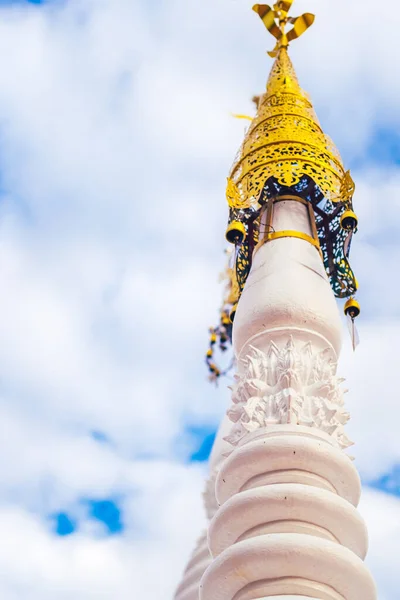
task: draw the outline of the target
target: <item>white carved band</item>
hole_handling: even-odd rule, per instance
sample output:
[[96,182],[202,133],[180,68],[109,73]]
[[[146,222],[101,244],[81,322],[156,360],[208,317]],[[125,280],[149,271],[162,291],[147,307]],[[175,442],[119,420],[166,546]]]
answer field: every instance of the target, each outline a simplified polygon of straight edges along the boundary
[[208,519],[211,520],[214,515],[218,509],[218,506],[215,495],[215,485],[217,474],[216,469],[210,476],[206,482],[205,489],[203,493],[203,500],[206,513]]
[[301,595],[301,596],[295,595],[297,596],[291,595],[286,595],[284,596],[280,595],[278,596],[272,596],[260,598],[259,600],[315,600],[315,597]]
[[[295,595],[309,595],[318,589],[318,585],[332,590],[337,596],[332,595],[330,599],[343,598],[347,600],[376,600],[376,592],[373,580],[362,560],[349,550],[338,544],[312,536],[297,534],[270,534],[239,542],[232,546],[215,559],[203,577],[200,588],[200,600],[239,600],[239,594],[249,586],[253,586],[261,581],[263,585],[258,587],[256,594],[247,596],[249,600],[257,599],[267,596],[280,594]],[[290,585],[283,584],[281,579],[291,579]],[[307,591],[303,582],[308,581],[311,585]],[[273,589],[273,583],[279,584]],[[319,594],[317,598],[325,598]]]
[[310,342],[300,348],[296,346],[291,336],[285,347],[280,349],[271,341],[267,354],[253,347],[244,361],[244,368],[242,374],[236,376],[236,382],[232,389],[232,406],[227,414],[234,425],[229,436],[224,439],[234,446],[246,440],[246,436],[268,426],[290,424],[316,428],[330,435],[341,448],[346,448],[352,444],[344,432],[344,427],[350,417],[344,407],[343,392],[340,386],[343,380],[336,377],[336,364],[329,349],[315,352]]
[[328,480],[319,475],[297,469],[282,469],[261,474],[254,477],[247,481],[240,491],[244,491],[252,489],[259,488],[263,486],[267,486],[292,483],[312,486],[337,494],[337,490],[332,486]]
[[193,584],[188,588],[181,592],[174,597],[174,600],[199,600],[199,581],[197,581],[197,582]]
[[298,594],[299,592],[315,594],[314,599],[323,600],[346,600],[344,597],[329,586],[301,577],[296,578],[290,577],[286,577],[277,579],[257,582],[254,584],[250,584],[245,588],[236,594],[233,600],[259,600],[260,594],[273,594],[284,590],[289,591],[296,590]]
[[176,591],[176,596],[188,589],[194,584],[198,586],[201,579],[204,573],[209,565],[211,561],[211,557],[209,551],[208,556],[204,559],[193,566],[185,572],[184,576],[179,586]]
[[271,479],[269,483],[282,483],[281,472],[291,471],[290,478],[292,483],[307,483],[307,476],[315,475],[328,482],[338,495],[357,507],[362,489],[358,473],[350,459],[341,451],[323,441],[318,442],[314,439],[298,436],[284,438],[282,437],[260,438],[236,449],[223,464],[217,478],[216,493],[220,506],[235,494],[243,490],[250,479],[266,474],[277,474],[277,480]]
[[194,566],[200,562],[203,562],[209,558],[210,556],[207,539],[205,537],[202,547],[192,555],[192,557],[186,567],[185,574],[191,570]]
[[306,530],[311,535],[333,539],[364,559],[367,552],[368,540],[367,531],[363,520],[352,504],[330,492],[313,487],[296,484],[280,484],[238,493],[224,504],[211,522],[209,530],[209,542],[211,553],[215,557],[239,540],[262,534],[267,528],[269,533],[273,533],[274,524],[277,533],[299,533]]

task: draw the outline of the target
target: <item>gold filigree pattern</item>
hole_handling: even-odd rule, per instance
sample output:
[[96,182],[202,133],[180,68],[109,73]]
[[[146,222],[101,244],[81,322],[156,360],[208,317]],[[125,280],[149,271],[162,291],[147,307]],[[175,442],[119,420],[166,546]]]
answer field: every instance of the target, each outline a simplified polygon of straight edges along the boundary
[[236,205],[251,206],[257,202],[266,181],[271,177],[276,178],[279,183],[290,187],[297,184],[303,176],[310,176],[319,187],[325,197],[335,202],[340,198],[343,178],[345,173],[340,155],[330,138],[323,133],[309,97],[301,88],[286,48],[282,47],[273,67],[268,81],[266,94],[260,98],[257,114],[248,131],[230,175],[230,179],[239,193],[240,200],[236,197]]
[[345,172],[340,154],[330,137],[323,132],[309,96],[300,86],[295,70],[287,52],[288,42],[295,38],[284,35],[285,27],[297,20],[289,18],[287,14],[292,2],[276,2],[272,9],[266,5],[256,5],[254,9],[262,19],[266,27],[280,42],[264,94],[255,98],[257,112],[251,123],[231,169],[227,194],[230,208],[230,222],[234,219],[243,223],[248,233],[237,253],[236,268],[240,292],[244,287],[251,265],[254,237],[257,233],[257,220],[261,207],[271,198],[282,193],[294,192],[310,202],[314,209],[319,241],[325,267],[335,295],[342,298],[353,294],[357,288],[355,277],[348,262],[348,258],[353,231],[344,231],[341,225],[341,218],[346,209],[352,212],[352,198],[355,186],[349,172]]
[[229,176],[227,180],[226,198],[230,207],[238,209],[249,207],[243,203],[241,195],[237,186]]
[[355,184],[349,171],[347,171],[344,176],[341,186],[340,193],[340,200],[346,204],[348,207],[352,202],[355,190]]

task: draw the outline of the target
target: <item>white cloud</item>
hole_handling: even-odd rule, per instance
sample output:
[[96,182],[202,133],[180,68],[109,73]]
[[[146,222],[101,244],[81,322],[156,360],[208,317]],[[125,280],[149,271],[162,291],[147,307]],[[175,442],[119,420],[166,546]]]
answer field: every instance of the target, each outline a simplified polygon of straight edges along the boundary
[[172,593],[197,533],[205,525],[201,507],[200,494],[204,474],[196,468],[186,468],[166,463],[149,465],[137,465],[133,479],[140,487],[140,496],[134,505],[132,493],[132,507],[127,503],[126,510],[129,516],[124,537],[109,538],[93,537],[87,524],[80,533],[66,539],[57,538],[49,533],[47,524],[36,515],[12,506],[0,505],[0,522],[2,526],[4,544],[0,544],[0,594],[7,599],[27,597],[40,600],[54,598],[61,599],[73,597],[82,600],[98,598],[111,599],[117,597],[123,600],[139,596],[154,600],[164,593],[168,598]]
[[[4,462],[0,471],[0,518],[3,534],[0,550],[0,595],[8,600],[27,598],[140,598],[147,600],[169,597],[203,521],[200,493],[204,471],[172,462],[184,421],[203,423],[217,422],[227,401],[227,392],[208,386],[202,358],[207,342],[207,328],[217,317],[220,294],[217,279],[224,262],[222,251],[226,212],[224,201],[224,180],[243,135],[243,124],[231,119],[230,112],[252,112],[251,96],[264,88],[270,62],[264,52],[272,43],[245,1],[220,0],[189,4],[180,0],[153,4],[137,0],[74,0],[39,6],[1,7],[0,16],[0,334],[0,447]],[[354,416],[349,432],[357,443],[355,451],[361,471],[373,478],[399,460],[396,388],[396,348],[399,326],[396,278],[399,249],[396,234],[400,224],[397,165],[370,168],[367,160],[356,175],[361,229],[352,251],[362,288],[361,297],[365,312],[361,322],[362,344],[354,357],[347,347],[341,363],[352,391],[347,400]],[[292,52],[303,86],[311,93],[324,124],[348,158],[363,159],[370,134],[382,123],[398,124],[397,38],[374,21],[375,2],[298,0],[298,10],[314,10],[319,20]],[[121,493],[127,528],[122,538],[98,539],[81,512],[82,532],[66,540],[54,538],[45,517],[56,510],[78,511],[81,496],[105,497]],[[378,579],[383,600],[394,600],[398,587],[397,572],[391,560],[400,547],[388,518],[397,519],[399,501],[368,491],[364,502],[371,532],[371,564]],[[394,32],[400,16],[398,5],[392,0],[385,7]],[[106,432],[112,443],[100,446],[87,435],[95,428]],[[157,455],[157,460],[140,461],[139,454]]]
[[367,562],[376,580],[380,600],[393,600],[397,597],[399,581],[398,568],[398,553],[399,521],[398,516],[400,508],[400,500],[372,490],[365,490],[360,509],[367,523],[369,532],[370,546]]

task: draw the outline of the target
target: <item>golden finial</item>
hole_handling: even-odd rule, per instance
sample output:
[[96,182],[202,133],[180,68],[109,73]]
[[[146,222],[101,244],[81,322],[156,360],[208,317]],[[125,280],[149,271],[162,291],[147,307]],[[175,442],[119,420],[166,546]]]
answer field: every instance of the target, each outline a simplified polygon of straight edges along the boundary
[[[276,57],[281,48],[287,48],[290,42],[299,37],[313,24],[315,17],[312,13],[305,13],[299,17],[289,17],[288,14],[292,5],[294,0],[280,0],[273,5],[273,8],[267,5],[261,4],[255,4],[252,9],[259,15],[267,29],[277,40],[274,50],[267,53],[272,57]],[[293,25],[292,29],[286,33],[286,28],[288,24]]]
[[252,255],[260,237],[261,212],[271,197],[280,193],[295,193],[313,204],[319,241],[326,269],[335,294],[342,298],[351,296],[357,289],[355,277],[348,262],[351,235],[357,231],[358,221],[351,204],[355,186],[350,173],[345,171],[341,157],[333,142],[324,132],[319,122],[310,98],[301,87],[287,50],[288,44],[303,34],[314,23],[314,15],[306,13],[299,17],[290,17],[289,13],[294,0],[274,1],[273,8],[264,4],[256,4],[252,9],[259,15],[268,31],[276,38],[277,44],[272,54],[276,57],[268,78],[265,92],[254,98],[257,109],[229,174],[226,194],[230,212],[227,239],[235,243],[237,279],[241,294],[251,267]]
[[[309,96],[301,87],[287,50],[289,43],[302,35],[314,22],[315,16],[307,12],[299,17],[288,17],[294,0],[279,0],[272,7],[258,3],[252,8],[259,16],[267,29],[277,40],[274,50],[268,54],[275,58],[264,93],[253,98],[257,110],[254,118],[239,114],[236,118],[252,120],[227,179],[226,197],[229,207],[229,218],[226,239],[235,246],[225,276],[228,283],[219,325],[210,331],[210,344],[206,357],[211,379],[216,382],[227,370],[221,371],[214,360],[215,348],[225,351],[232,335],[232,324],[239,301],[251,269],[254,253],[258,246],[271,238],[272,216],[277,199],[288,195],[307,205],[315,237],[307,238],[319,251],[334,294],[339,298],[350,298],[345,307],[345,312],[349,316],[354,348],[358,342],[354,321],[361,309],[354,297],[358,284],[348,260],[353,233],[357,233],[358,221],[352,202],[355,186],[349,171],[345,171],[341,157],[333,142],[323,131]],[[302,237],[294,232],[286,232],[293,237]]]
[[290,42],[303,34],[314,22],[314,15],[306,13],[299,17],[289,17],[288,13],[294,0],[280,0],[271,7],[264,4],[255,4],[253,9],[263,21],[266,27],[277,40],[277,45],[272,53],[276,58],[268,79],[265,93],[256,98],[257,112],[245,136],[244,141],[235,161],[229,176],[227,190],[227,200],[231,209],[257,209],[257,203],[267,180],[271,177],[275,177],[278,183],[290,187],[297,185],[304,176],[310,176],[323,194],[333,202],[340,201],[343,192],[351,193],[351,183],[349,177],[344,178],[345,172],[340,155],[330,138],[323,132],[309,97],[300,86],[296,73],[287,51],[287,47]]

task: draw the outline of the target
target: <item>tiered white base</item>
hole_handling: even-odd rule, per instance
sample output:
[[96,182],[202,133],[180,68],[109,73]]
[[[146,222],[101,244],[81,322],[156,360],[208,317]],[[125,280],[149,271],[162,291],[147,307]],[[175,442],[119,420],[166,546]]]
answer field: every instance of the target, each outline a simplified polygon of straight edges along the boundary
[[367,532],[363,521],[356,510],[360,494],[360,481],[353,463],[341,450],[330,443],[328,436],[310,428],[308,435],[303,428],[292,426],[292,435],[287,435],[287,425],[283,435],[269,433],[237,448],[222,466],[217,479],[216,492],[221,507],[210,524],[209,533],[209,546],[214,559],[201,581],[200,600],[258,600],[266,598],[336,600],[376,600],[375,584],[363,562],[367,549]]

